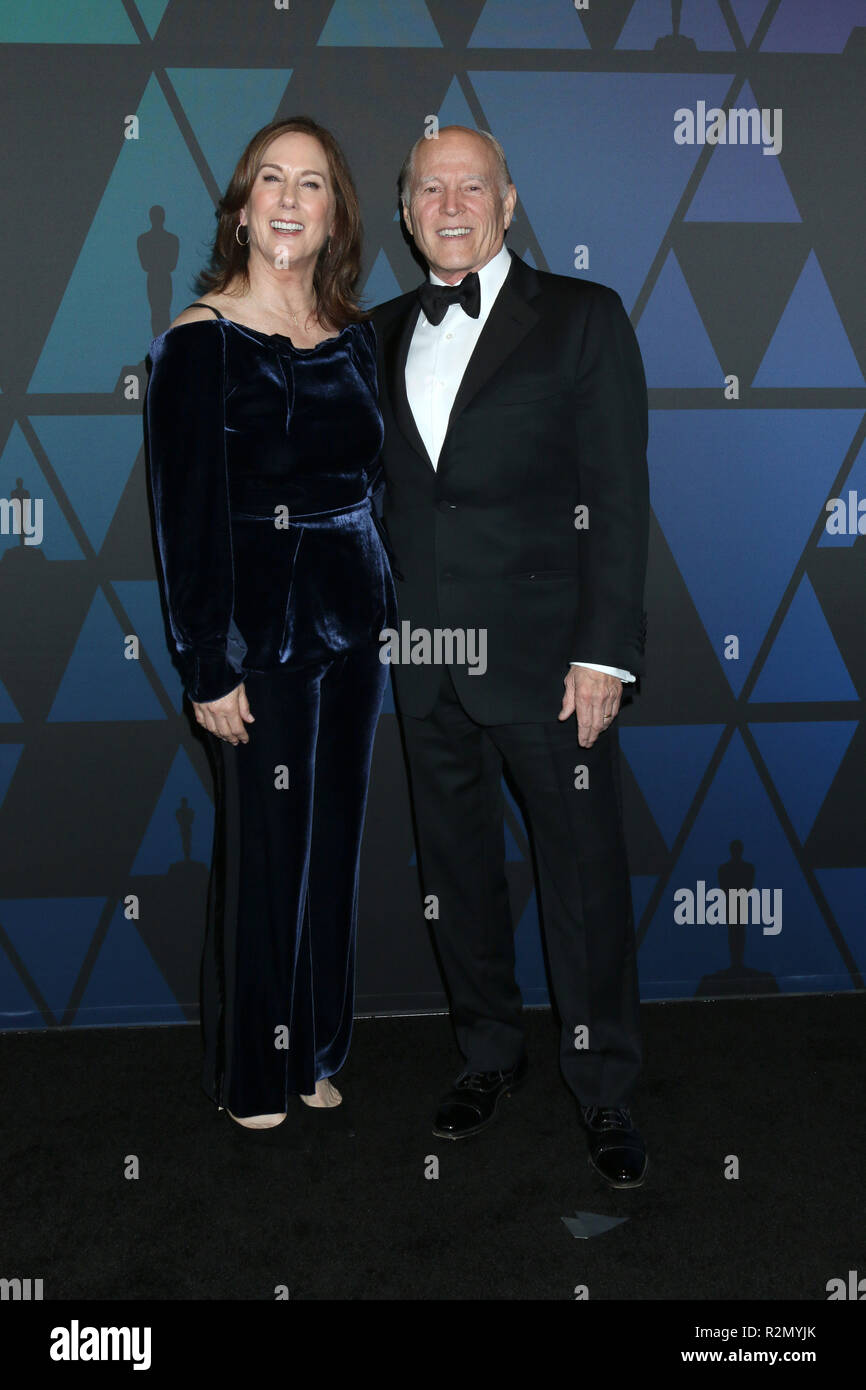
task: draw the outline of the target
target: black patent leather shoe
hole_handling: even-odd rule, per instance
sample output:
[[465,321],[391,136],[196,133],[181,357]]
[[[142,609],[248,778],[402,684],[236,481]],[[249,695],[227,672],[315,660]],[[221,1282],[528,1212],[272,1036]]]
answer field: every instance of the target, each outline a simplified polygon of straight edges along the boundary
[[588,1135],[590,1165],[614,1188],[627,1188],[641,1186],[645,1179],[648,1163],[644,1139],[633,1126],[629,1109],[620,1107],[581,1106],[581,1112]]
[[493,1120],[500,1100],[508,1095],[524,1081],[528,1065],[525,1054],[510,1070],[468,1074],[458,1079],[441,1103],[435,1117],[433,1131],[435,1136],[455,1140],[477,1134]]

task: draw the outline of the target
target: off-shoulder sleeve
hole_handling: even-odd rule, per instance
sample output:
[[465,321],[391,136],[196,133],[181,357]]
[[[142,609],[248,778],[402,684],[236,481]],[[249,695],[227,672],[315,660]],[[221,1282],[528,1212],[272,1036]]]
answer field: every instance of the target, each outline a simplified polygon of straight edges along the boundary
[[244,678],[243,659],[247,651],[233,620],[234,583],[224,422],[224,336],[220,323],[205,321],[179,325],[151,343],[151,371],[145,411],[151,496],[153,500],[161,581],[175,647],[174,658],[188,696],[197,702],[215,700],[232,691]]

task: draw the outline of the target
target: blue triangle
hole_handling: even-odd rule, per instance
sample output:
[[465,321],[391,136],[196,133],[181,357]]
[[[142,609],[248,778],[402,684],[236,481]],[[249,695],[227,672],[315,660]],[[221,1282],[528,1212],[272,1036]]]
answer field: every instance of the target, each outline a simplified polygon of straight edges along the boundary
[[[49,561],[83,560],[83,553],[16,420],[13,424],[0,464],[0,494],[8,498],[17,487],[17,479],[21,478],[24,490],[30,494],[31,502],[42,500],[42,522],[43,538],[38,548]],[[20,544],[18,535],[0,533],[0,559],[4,553]]]
[[437,114],[440,128],[451,125],[460,125],[473,129],[477,129],[477,125],[458,79],[456,75],[452,80]]
[[750,729],[801,842],[805,843],[857,728],[857,721],[786,723],[753,723]]
[[536,894],[532,891],[514,933],[515,961],[515,978],[520,989],[524,1006],[546,1006],[549,1002],[549,996],[541,942],[541,935]]
[[25,744],[1,743],[0,748],[0,806],[2,804],[7,792]]
[[4,951],[0,948],[0,1033],[4,1030],[45,1029],[46,1021],[24,984],[18,972]]
[[[713,147],[706,170],[685,216],[685,221],[738,222],[798,222],[802,220],[777,156],[764,154],[761,144],[735,145],[719,144]],[[750,109],[759,107],[747,81],[734,102],[734,109]]]
[[136,581],[113,581],[112,586],[133,625],[131,629],[139,636],[142,649],[155,667],[166,691],[178,712],[182,711],[184,695],[182,683],[170,656],[160,602],[158,583],[152,580]]
[[403,294],[383,247],[381,248],[364,285],[362,296],[362,302],[365,308],[372,308]]
[[751,699],[755,702],[858,700],[858,695],[808,577],[804,575],[757,682]]
[[39,439],[94,549],[100,550],[142,445],[141,420],[135,416],[54,415],[29,418]]
[[842,53],[854,24],[864,24],[863,0],[826,0],[821,4],[815,4],[813,0],[782,0],[762,45],[762,51],[820,53]]
[[[470,74],[492,132],[503,142],[526,215],[538,234],[544,257],[553,273],[575,276],[573,245],[586,243],[591,249],[590,278],[616,288],[629,311],[642,286],[699,155],[701,148],[673,146],[673,112],[680,106],[723,99],[731,79],[717,74],[694,74],[483,71]],[[568,152],[568,178],[562,176],[563,150]],[[538,130],[545,130],[545,140],[539,143]]]
[[[142,134],[139,140],[125,140],[95,214],[29,386],[30,392],[113,392],[122,366],[142,361],[153,337],[146,274],[141,262],[139,238],[145,235],[165,243],[162,257],[179,257],[171,276],[171,302],[159,332],[168,327],[168,321],[196,298],[191,284],[201,268],[214,232],[214,209],[187,146],[178,129],[155,77],[151,78],[137,109]],[[118,284],[123,286],[123,313],[106,313],[105,306],[113,302]],[[164,228],[156,230],[161,213],[150,218],[153,207],[164,209]]]
[[756,387],[860,387],[866,385],[813,249],[807,259],[752,383]]
[[169,0],[136,0],[137,9],[152,38],[156,36],[157,31],[168,6]]
[[590,47],[579,14],[572,5],[564,5],[558,0],[537,0],[530,6],[523,0],[487,0],[469,42],[469,47],[586,49]]
[[686,887],[695,893],[698,880],[704,880],[707,891],[718,886],[720,866],[731,860],[730,842],[741,840],[743,862],[754,865],[754,888],[782,891],[782,930],[776,935],[765,934],[760,922],[746,925],[745,967],[772,974],[782,991],[810,991],[849,987],[850,976],[807,885],[802,872],[739,733],[735,732],[645,936],[640,957],[642,979],[667,982],[670,998],[694,995],[702,977],[730,966],[727,925],[680,924],[675,921],[675,892]]
[[524,262],[534,268],[538,268],[534,257],[531,250],[527,246],[521,257]]
[[167,72],[219,188],[225,190],[250,134],[272,121],[292,74],[292,69],[273,68],[241,69],[197,68],[193,69],[169,68]]
[[[838,533],[827,531],[827,522],[831,519],[828,512],[818,545],[820,547],[851,547],[861,533],[860,528],[866,524],[866,519],[859,511],[860,504],[866,499],[866,442],[858,452],[846,481],[839,490],[839,498],[844,502],[846,513],[846,531]],[[856,517],[856,527],[851,526]],[[853,491],[855,495],[853,499],[849,496]]]
[[[835,474],[862,416],[858,410],[652,411],[648,449],[653,508],[729,682],[737,693],[742,687],[797,562],[824,507]],[[739,660],[723,658],[725,639],[730,633],[739,637]]]
[[749,44],[767,7],[767,0],[731,0],[732,8],[746,43]]
[[0,905],[0,919],[17,952],[55,1019],[59,1019],[65,1010],[89,948],[106,900],[102,898],[51,898],[7,900]]
[[322,46],[409,47],[442,47],[441,41],[424,0],[377,0],[372,7],[368,0],[336,0],[318,42]]
[[122,0],[39,0],[38,4],[5,5],[0,13],[0,42],[30,44],[138,44],[138,38],[123,8]]
[[127,921],[119,905],[112,920],[73,1020],[73,1026],[100,1026],[153,1023],[165,1024],[186,1022],[186,1017],[164,977],[154,961],[133,921]]
[[[639,50],[653,49],[658,41],[672,34],[671,6],[668,0],[636,0],[616,45],[616,49]],[[716,3],[711,0],[683,0],[680,28],[680,36],[694,40],[697,49],[715,51],[732,49],[734,46],[727,26]]]
[[621,746],[651,812],[668,847],[672,846],[723,730],[723,725],[654,726],[629,726],[620,728]]
[[670,250],[649,300],[638,324],[637,332],[646,371],[647,384],[651,387],[690,387],[713,386],[721,388],[724,382],[724,374],[674,252]]
[[12,723],[21,722],[21,716],[14,704],[4,684],[0,680],[0,723]]
[[815,873],[833,915],[858,966],[861,975],[866,974],[866,914],[862,908],[866,900],[866,868],[815,869]]
[[212,851],[214,816],[213,805],[198,776],[185,750],[181,747],[177,752],[140,845],[131,871],[132,875],[164,875],[175,864],[183,862],[183,845],[177,813],[182,807],[182,799],[186,797],[186,809],[192,812],[190,856],[193,861],[209,865]]
[[49,722],[127,721],[162,719],[166,717],[137,660],[127,660],[124,655],[124,635],[102,590],[98,588],[80,633],[47,718]]

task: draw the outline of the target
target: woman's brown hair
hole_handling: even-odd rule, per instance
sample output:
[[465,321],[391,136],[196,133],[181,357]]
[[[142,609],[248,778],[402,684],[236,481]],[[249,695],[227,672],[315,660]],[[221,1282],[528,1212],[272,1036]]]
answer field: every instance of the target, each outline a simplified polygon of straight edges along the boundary
[[345,157],[332,134],[309,117],[300,116],[271,122],[254,135],[241,155],[225,193],[216,209],[217,229],[208,267],[199,274],[195,287],[196,293],[222,293],[237,277],[248,286],[248,246],[239,244],[235,234],[240,210],[246,206],[266,148],[278,136],[294,132],[308,135],[317,140],[325,152],[336,205],[333,234],[320,253],[314,273],[313,283],[319,320],[339,329],[368,317],[358,306],[355,291],[361,260],[361,222],[359,201]]

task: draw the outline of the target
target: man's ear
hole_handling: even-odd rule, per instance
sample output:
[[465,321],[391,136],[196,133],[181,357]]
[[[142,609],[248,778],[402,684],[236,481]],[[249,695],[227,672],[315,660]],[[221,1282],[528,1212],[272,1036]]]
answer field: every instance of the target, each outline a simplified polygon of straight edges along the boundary
[[509,184],[503,200],[503,204],[504,224],[507,229],[513,218],[517,198],[517,192],[514,184]]
[[414,236],[409,208],[407,204],[402,203],[402,214],[404,222],[411,236]]

